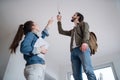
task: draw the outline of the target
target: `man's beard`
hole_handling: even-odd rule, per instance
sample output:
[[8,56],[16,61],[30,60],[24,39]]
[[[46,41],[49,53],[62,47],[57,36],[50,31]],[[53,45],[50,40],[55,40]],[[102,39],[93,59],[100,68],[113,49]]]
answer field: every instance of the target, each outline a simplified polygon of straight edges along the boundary
[[76,18],[73,18],[72,17],[71,22],[74,22]]

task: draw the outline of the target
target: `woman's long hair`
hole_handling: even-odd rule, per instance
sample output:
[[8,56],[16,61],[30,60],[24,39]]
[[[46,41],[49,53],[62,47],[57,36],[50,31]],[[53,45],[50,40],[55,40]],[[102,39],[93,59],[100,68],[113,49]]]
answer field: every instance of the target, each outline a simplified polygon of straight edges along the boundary
[[34,21],[27,21],[24,25],[22,24],[20,25],[16,34],[12,43],[9,48],[10,49],[10,53],[14,53],[13,52],[15,53],[16,51],[17,46],[18,47],[20,41],[21,41],[24,34],[26,35],[27,33],[32,31],[32,26],[34,25],[33,22]]

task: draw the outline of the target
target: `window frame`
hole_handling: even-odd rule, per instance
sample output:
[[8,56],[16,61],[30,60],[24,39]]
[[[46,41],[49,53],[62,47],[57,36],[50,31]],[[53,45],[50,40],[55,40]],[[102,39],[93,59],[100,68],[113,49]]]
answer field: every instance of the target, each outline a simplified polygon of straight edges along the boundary
[[[114,66],[113,62],[108,62],[110,63],[106,63],[95,67],[94,70],[105,68],[110,67],[112,68],[113,75],[115,79],[115,80],[119,80],[118,79]],[[70,78],[72,74],[72,72],[68,72],[67,75],[67,79],[70,80]]]

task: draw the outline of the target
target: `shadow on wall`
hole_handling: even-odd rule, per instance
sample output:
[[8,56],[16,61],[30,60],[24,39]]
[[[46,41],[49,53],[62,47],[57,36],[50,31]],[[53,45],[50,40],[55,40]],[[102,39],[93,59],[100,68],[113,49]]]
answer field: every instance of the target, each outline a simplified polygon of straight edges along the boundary
[[45,76],[45,80],[57,80],[51,76],[50,75],[46,73]]

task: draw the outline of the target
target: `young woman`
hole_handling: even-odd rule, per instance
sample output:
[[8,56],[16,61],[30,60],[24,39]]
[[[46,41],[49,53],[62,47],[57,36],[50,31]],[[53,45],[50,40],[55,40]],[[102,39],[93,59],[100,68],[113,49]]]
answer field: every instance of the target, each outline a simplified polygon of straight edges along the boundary
[[23,24],[25,25],[20,25],[15,37],[10,47],[10,49],[11,53],[16,52],[16,48],[18,47],[19,43],[22,39],[24,33],[25,36],[22,42],[21,41],[20,50],[22,54],[23,52],[23,56],[26,62],[26,65],[24,71],[24,75],[26,79],[27,80],[44,80],[45,66],[44,54],[46,54],[48,50],[46,49],[48,48],[44,47],[48,45],[46,41],[42,40],[47,36],[49,36],[48,32],[48,28],[53,21],[53,19],[50,19],[47,24],[45,28],[42,32],[41,39],[38,34],[38,33],[40,30],[37,24],[32,21],[28,21]]

